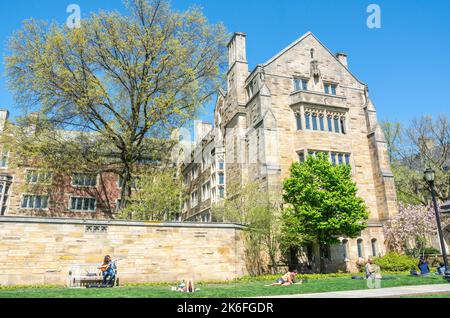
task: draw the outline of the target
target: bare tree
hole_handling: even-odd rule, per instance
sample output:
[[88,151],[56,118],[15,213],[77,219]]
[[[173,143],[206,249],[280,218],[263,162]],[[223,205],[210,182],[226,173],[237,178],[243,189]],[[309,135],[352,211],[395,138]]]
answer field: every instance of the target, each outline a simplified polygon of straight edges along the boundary
[[[430,199],[428,185],[424,180],[423,173],[427,168],[433,168],[436,172],[436,189],[437,195],[440,201],[446,201],[450,188],[449,170],[450,166],[450,119],[445,115],[440,115],[434,119],[430,116],[414,119],[408,127],[400,130],[395,139],[395,143],[388,141],[392,157],[392,165],[394,172],[400,200],[408,204],[419,204],[428,205]],[[388,140],[392,135],[392,127],[396,124],[384,124],[383,127]]]

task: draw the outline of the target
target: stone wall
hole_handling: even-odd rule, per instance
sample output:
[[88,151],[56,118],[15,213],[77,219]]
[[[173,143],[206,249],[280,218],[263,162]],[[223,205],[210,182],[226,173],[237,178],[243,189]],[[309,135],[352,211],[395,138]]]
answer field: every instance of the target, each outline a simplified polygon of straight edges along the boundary
[[36,285],[40,284],[63,285],[67,283],[69,270],[74,266],[89,264],[95,265],[101,263],[104,255],[112,255],[113,259],[118,259],[118,273],[122,283],[175,282],[190,277],[198,281],[222,281],[231,280],[245,274],[244,252],[241,238],[243,229],[237,225],[225,224],[186,224],[176,223],[166,224],[130,222],[57,219],[0,217],[0,285]]

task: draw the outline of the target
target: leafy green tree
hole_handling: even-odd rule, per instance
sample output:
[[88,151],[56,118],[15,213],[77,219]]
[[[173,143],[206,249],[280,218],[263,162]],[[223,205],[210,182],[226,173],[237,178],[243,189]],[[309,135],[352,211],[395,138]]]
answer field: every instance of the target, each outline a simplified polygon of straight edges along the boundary
[[119,214],[119,218],[143,221],[165,221],[178,219],[183,192],[182,182],[177,178],[175,169],[155,169],[146,171],[137,178],[134,183],[136,190],[133,194],[129,203]]
[[[9,54],[5,60],[10,87],[18,104],[24,107],[23,117],[18,122],[24,129],[15,133],[22,133],[21,139],[29,145],[40,145],[33,148],[39,155],[53,157],[56,153],[71,161],[76,156],[81,166],[107,165],[106,169],[114,169],[124,180],[122,196],[127,203],[132,191],[131,182],[137,166],[141,161],[154,161],[155,147],[154,140],[168,139],[173,130],[180,127],[196,116],[200,107],[212,97],[221,83],[221,68],[225,56],[227,35],[223,26],[209,24],[200,10],[195,8],[182,12],[173,11],[166,0],[131,0],[126,2],[128,14],[102,11],[91,15],[82,21],[80,28],[72,28],[29,19],[9,40]],[[30,133],[29,129],[38,120],[43,130]],[[77,132],[77,138],[69,138],[67,131]]]
[[276,274],[279,254],[280,204],[275,200],[271,200],[265,191],[262,191],[260,183],[255,182],[244,185],[238,184],[231,184],[227,190],[227,198],[219,204],[213,207],[213,216],[217,220],[242,224],[246,226],[245,237],[246,262],[249,273],[256,276],[261,275],[267,272],[264,259],[264,255],[269,258],[271,272]]
[[[282,234],[285,247],[294,246],[300,247],[305,244],[313,243],[318,245],[322,255],[323,248],[338,243],[338,237],[343,236],[351,238],[357,237],[366,227],[366,221],[369,216],[363,200],[357,196],[357,188],[351,177],[351,167],[345,165],[333,166],[326,155],[320,153],[315,157],[309,156],[305,163],[294,163],[291,168],[291,176],[284,181],[284,200],[289,206],[284,210],[283,217]],[[321,261],[321,271],[324,266]]]

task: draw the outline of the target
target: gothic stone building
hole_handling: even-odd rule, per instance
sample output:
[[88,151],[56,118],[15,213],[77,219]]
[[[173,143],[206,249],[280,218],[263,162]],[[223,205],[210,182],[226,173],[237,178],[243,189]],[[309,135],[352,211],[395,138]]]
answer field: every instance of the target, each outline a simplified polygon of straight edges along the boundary
[[[232,184],[259,181],[266,192],[281,196],[282,181],[289,176],[289,169],[293,162],[300,161],[319,152],[327,153],[334,164],[347,164],[352,166],[353,176],[359,190],[359,196],[363,198],[370,211],[369,227],[356,239],[341,238],[342,245],[332,247],[325,257],[330,270],[344,267],[353,271],[358,260],[386,253],[382,224],[397,212],[395,185],[388,158],[386,141],[377,121],[377,113],[374,105],[370,99],[368,86],[362,82],[352,73],[345,53],[332,54],[312,33],[307,33],[264,64],[260,64],[250,73],[246,56],[246,36],[242,33],[235,33],[228,45],[229,57],[229,67],[227,75],[227,90],[219,93],[215,110],[215,126],[204,124],[197,126],[197,144],[190,156],[191,162],[183,166],[183,174],[189,193],[183,208],[183,219],[191,221],[211,221],[211,206],[226,196],[226,189]],[[304,254],[317,259],[317,248],[313,248]]]

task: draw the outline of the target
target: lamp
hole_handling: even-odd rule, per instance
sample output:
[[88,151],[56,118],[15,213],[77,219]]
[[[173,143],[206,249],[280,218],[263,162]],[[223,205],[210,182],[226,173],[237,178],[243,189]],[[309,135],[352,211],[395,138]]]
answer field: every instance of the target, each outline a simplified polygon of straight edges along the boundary
[[425,180],[429,183],[434,183],[435,179],[435,171],[433,169],[429,168],[424,172],[425,178]]
[[424,176],[429,186],[431,192],[433,204],[436,216],[438,232],[443,258],[444,259],[445,273],[444,278],[448,281],[450,281],[450,271],[445,243],[440,216],[439,208],[437,203],[434,182],[435,184],[435,170],[429,168],[424,171]]

